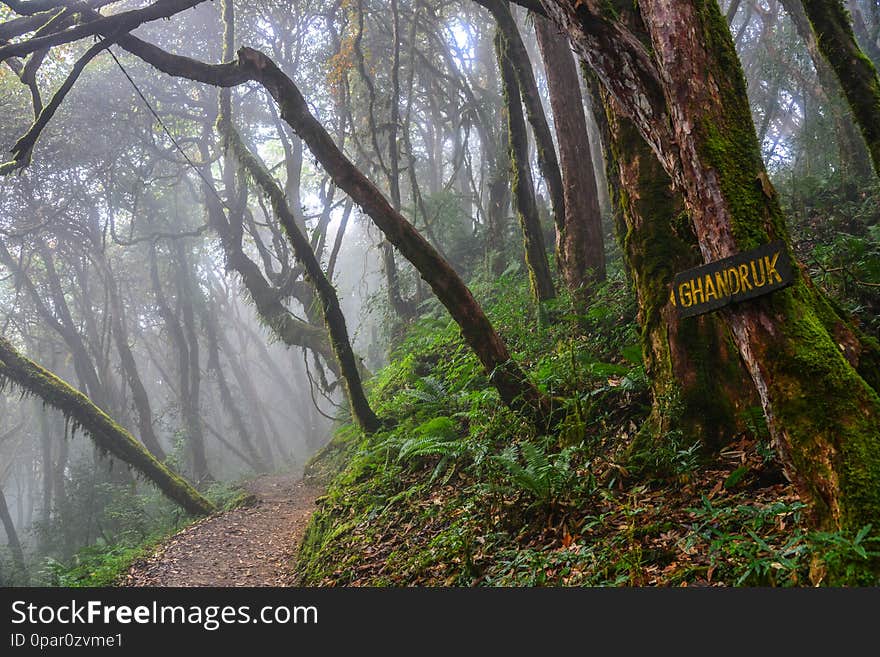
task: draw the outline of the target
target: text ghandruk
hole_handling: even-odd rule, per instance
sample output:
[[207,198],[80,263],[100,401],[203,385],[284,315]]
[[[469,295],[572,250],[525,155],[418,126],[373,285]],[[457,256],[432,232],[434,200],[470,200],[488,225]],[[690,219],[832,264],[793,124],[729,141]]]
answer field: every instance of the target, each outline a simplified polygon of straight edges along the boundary
[[790,285],[794,281],[785,243],[775,242],[751,251],[713,262],[677,275],[671,289],[671,302],[678,308],[680,317],[693,316],[713,311],[733,303],[761,296]]

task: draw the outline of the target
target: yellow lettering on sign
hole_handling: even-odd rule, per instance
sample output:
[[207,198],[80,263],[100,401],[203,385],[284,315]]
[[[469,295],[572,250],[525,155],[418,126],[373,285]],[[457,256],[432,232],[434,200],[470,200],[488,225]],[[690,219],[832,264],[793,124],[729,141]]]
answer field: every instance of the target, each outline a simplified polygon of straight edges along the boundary
[[[741,283],[739,278],[739,274],[737,268],[733,267],[733,268],[728,269],[729,281],[729,291],[731,296],[738,294],[741,290]],[[735,290],[734,287],[734,282],[735,284]]]
[[702,280],[698,278],[691,281],[691,292],[694,304],[701,304],[705,302]]
[[682,307],[688,307],[692,306],[694,302],[692,296],[691,297],[690,284],[686,282],[679,285],[679,297],[681,301]]
[[714,299],[718,296],[710,274],[705,275],[705,299],[707,303],[710,299],[710,298]]
[[[766,283],[765,269],[763,260],[757,260],[758,267],[756,269],[756,261],[751,261],[750,266],[751,264],[752,279],[754,283],[755,287],[763,287]],[[759,272],[760,274],[760,281],[759,278]]]
[[753,289],[752,284],[748,281],[749,274],[749,270],[748,265],[744,264],[739,266],[739,274],[743,292],[749,291]]
[[677,305],[676,299],[673,286],[670,289],[670,302],[673,307],[676,307]]
[[718,291],[718,296],[721,298],[730,296],[728,282],[729,280],[728,271],[716,272],[715,277],[715,284]]
[[772,278],[773,280],[774,276],[779,284],[783,284],[783,279],[776,269],[777,262],[780,254],[778,252],[773,255],[772,262],[769,256],[765,256],[764,260],[766,264],[766,271],[769,284],[773,284]]

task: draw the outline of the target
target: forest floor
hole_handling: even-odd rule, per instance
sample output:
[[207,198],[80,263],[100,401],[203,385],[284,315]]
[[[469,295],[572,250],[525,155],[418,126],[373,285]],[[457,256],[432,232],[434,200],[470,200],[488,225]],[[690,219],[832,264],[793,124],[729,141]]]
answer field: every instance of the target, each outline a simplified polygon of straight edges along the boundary
[[298,546],[315,506],[315,500],[322,492],[320,488],[306,483],[294,475],[263,475],[245,485],[249,498],[244,506],[207,518],[186,528],[166,541],[151,555],[135,562],[121,582],[122,586],[145,587],[194,587],[205,586],[228,587],[290,586],[295,584],[293,573]]

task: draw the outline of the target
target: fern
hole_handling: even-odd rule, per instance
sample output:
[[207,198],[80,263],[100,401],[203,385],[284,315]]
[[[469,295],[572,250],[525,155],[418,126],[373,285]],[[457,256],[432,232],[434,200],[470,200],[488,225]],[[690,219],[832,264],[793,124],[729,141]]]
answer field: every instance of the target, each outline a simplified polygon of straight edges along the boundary
[[462,456],[467,450],[465,444],[458,439],[455,423],[449,417],[441,416],[427,421],[415,429],[413,437],[404,441],[400,447],[397,458],[398,462],[425,456],[441,456],[442,458],[435,468],[431,478],[431,482],[445,469],[449,462]]
[[571,482],[570,450],[566,449],[551,459],[543,448],[531,442],[524,442],[518,451],[517,446],[510,446],[494,459],[510,474],[512,483],[534,496],[539,503],[550,505],[557,504]]

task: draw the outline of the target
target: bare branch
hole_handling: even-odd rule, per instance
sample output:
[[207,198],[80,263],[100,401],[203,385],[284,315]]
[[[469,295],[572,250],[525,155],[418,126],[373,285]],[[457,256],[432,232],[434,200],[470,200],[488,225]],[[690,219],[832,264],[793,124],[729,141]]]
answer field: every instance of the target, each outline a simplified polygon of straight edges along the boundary
[[158,0],[153,4],[141,9],[127,11],[107,17],[102,16],[87,8],[83,8],[83,14],[98,18],[57,33],[40,37],[35,37],[21,42],[0,47],[0,62],[11,56],[21,56],[41,49],[75,41],[85,37],[99,34],[111,38],[135,29],[144,23],[170,17],[204,2],[206,0]]
[[51,119],[89,62],[111,44],[111,40],[103,40],[93,46],[77,60],[67,78],[53,97],[49,104],[41,111],[38,117],[25,135],[20,138],[12,148],[13,160],[4,164],[0,165],[0,175],[4,175],[27,165],[30,161],[33,148],[42,131]]

